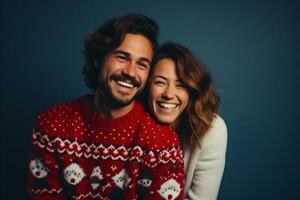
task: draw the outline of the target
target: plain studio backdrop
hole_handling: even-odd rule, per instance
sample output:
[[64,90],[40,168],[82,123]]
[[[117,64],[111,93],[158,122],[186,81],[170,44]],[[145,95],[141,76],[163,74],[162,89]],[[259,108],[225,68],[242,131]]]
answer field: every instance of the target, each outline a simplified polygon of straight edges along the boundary
[[90,92],[84,83],[81,71],[84,64],[83,47],[83,38],[98,26],[112,17],[134,12],[144,14],[157,21],[160,27],[160,42],[171,40],[184,44],[205,64],[212,75],[222,100],[221,115],[228,125],[228,144],[226,166],[219,194],[219,200],[288,199],[300,199],[299,131],[300,127],[299,122],[300,38],[300,1],[223,1],[219,0],[203,1],[114,0],[106,1],[95,0],[83,1],[31,1],[11,0],[1,3],[1,131],[1,199],[24,199],[25,193],[26,162],[32,129],[36,116],[47,107],[56,103],[73,99]]

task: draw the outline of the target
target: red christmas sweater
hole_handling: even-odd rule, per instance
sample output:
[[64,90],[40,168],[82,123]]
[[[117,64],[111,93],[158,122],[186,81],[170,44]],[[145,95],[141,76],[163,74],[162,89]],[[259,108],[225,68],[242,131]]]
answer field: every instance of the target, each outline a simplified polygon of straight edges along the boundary
[[43,200],[54,199],[148,199],[183,199],[184,170],[183,165],[183,157],[178,137],[171,127],[157,124],[145,111],[142,105],[136,101],[133,109],[126,115],[117,119],[105,119],[95,114],[90,108],[87,101],[88,95],[73,101],[52,106],[38,116],[33,132],[32,145],[29,156],[28,187],[30,198]]

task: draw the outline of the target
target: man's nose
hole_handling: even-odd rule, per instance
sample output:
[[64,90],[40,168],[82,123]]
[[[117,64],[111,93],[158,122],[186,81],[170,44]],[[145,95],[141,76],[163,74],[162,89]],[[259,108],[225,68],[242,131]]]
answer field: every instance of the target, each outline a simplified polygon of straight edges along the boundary
[[122,71],[123,73],[124,74],[130,77],[134,77],[132,78],[136,77],[137,72],[137,68],[135,63],[133,62],[129,62],[124,68]]

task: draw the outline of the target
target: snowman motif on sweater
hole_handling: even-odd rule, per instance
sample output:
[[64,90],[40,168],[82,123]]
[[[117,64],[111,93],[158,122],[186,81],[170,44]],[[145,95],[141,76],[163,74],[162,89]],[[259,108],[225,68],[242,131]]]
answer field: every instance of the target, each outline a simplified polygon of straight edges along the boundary
[[66,183],[67,190],[69,195],[73,196],[76,190],[76,186],[86,175],[80,166],[76,163],[71,163],[69,166],[64,169],[64,177],[67,184]]
[[164,198],[162,199],[170,200],[174,200],[179,196],[181,188],[180,189],[180,184],[174,179],[173,178],[163,183],[158,191],[158,193]]
[[33,160],[32,159],[29,165],[30,170],[32,174],[36,179],[35,182],[35,186],[36,184],[37,188],[46,188],[47,186],[47,182],[45,178],[48,174],[49,170],[43,162],[38,158],[37,158]]

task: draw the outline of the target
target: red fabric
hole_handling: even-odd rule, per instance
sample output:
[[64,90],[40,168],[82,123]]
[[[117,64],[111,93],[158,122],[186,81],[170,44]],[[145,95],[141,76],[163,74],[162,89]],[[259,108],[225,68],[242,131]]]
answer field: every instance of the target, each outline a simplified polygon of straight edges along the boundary
[[[162,195],[158,191],[166,181],[175,179],[180,186],[180,193],[176,199],[183,199],[183,184],[184,180],[183,157],[178,138],[175,132],[168,126],[157,125],[137,101],[133,109],[127,115],[113,120],[101,118],[91,111],[87,102],[88,95],[70,102],[54,105],[38,116],[33,132],[32,141],[32,146],[29,157],[28,188],[31,199],[112,199],[121,198],[133,200],[139,197],[145,199],[162,199]],[[150,187],[143,187],[137,182],[145,176],[152,181]],[[167,194],[172,189],[166,189]]]

